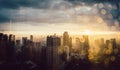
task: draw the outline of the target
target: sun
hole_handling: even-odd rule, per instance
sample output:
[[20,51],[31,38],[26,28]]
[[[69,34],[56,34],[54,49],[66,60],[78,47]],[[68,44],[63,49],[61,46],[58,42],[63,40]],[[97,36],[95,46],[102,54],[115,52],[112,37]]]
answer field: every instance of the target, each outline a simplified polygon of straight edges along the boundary
[[83,34],[88,34],[86,35],[91,34],[91,31],[87,29],[85,30],[84,30]]

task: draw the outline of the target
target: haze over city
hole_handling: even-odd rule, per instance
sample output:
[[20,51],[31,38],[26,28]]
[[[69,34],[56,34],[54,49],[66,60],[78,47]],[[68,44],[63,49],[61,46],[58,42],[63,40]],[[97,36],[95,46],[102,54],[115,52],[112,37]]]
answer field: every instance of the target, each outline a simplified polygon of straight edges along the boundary
[[120,0],[0,0],[0,70],[120,70]]

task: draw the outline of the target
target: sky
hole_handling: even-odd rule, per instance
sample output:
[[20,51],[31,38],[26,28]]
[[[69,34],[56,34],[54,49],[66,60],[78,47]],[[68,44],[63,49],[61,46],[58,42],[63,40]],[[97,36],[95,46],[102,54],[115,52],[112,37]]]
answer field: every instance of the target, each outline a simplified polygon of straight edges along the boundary
[[7,32],[14,33],[18,32],[29,33],[42,33],[40,34],[47,33],[62,33],[65,31],[67,31],[73,33],[77,33],[81,32],[85,30],[98,31],[120,31],[120,1],[118,0],[0,0],[0,31],[3,32]]

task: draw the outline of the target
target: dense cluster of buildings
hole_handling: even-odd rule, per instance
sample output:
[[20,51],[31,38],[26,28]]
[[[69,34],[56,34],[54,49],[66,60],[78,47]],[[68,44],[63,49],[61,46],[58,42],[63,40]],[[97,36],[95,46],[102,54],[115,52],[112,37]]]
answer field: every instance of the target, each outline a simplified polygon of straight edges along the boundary
[[[114,38],[115,39],[106,40],[105,42],[104,38],[97,39],[93,40],[94,39],[89,39],[89,36],[87,35],[83,35],[80,39],[79,37],[75,38],[75,47],[77,47],[78,48],[74,49],[72,38],[72,37],[69,36],[68,32],[64,32],[63,35],[64,36],[57,36],[56,34],[52,35],[46,37],[46,45],[42,46],[41,43],[43,42],[34,42],[33,39],[35,38],[31,34],[29,39],[26,37],[22,37],[22,41],[20,40],[15,39],[15,35],[10,34],[9,36],[6,34],[0,33],[0,62],[11,62],[18,63],[16,62],[22,63],[26,63],[27,61],[31,61],[37,65],[38,65],[44,70],[63,70],[66,62],[70,62],[73,59],[79,59],[84,60],[82,59],[88,60],[93,62],[96,61],[102,62],[102,61],[106,64],[110,62],[108,61],[114,61],[116,56],[119,54],[119,44],[116,43],[116,39]],[[108,57],[110,57],[109,59],[105,59]],[[104,57],[106,58],[103,58]]]

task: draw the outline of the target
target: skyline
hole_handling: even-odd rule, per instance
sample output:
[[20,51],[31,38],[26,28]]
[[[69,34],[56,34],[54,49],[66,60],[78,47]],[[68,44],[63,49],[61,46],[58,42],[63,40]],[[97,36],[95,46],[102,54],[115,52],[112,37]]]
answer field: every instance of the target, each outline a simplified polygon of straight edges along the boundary
[[[0,68],[1,68],[4,70],[8,69],[17,70],[15,69],[22,70],[75,70],[73,69],[82,70],[94,70],[94,69],[98,70],[102,68],[104,70],[115,70],[113,69],[119,70],[119,63],[118,64],[120,57],[120,36],[116,37],[115,35],[115,37],[111,35],[106,36],[106,37],[97,36],[93,36],[93,38],[90,37],[92,36],[86,35],[82,35],[78,37],[73,38],[68,32],[64,32],[62,36],[62,37],[55,35],[49,35],[46,37],[46,41],[40,41],[38,42],[34,41],[34,37],[36,36],[30,35],[28,39],[28,37],[22,37],[22,40],[18,39],[16,39],[16,36],[12,34],[10,35],[0,33],[0,53],[1,55],[0,60],[1,64]],[[105,38],[108,37],[108,36],[111,37],[107,39]],[[89,34],[89,31],[85,31],[88,32]],[[118,67],[116,67],[117,65]]]
[[0,69],[3,70],[120,70],[120,0],[0,0]]
[[[22,36],[24,34],[26,36],[33,35],[37,35],[35,36],[40,35],[44,35],[45,36],[55,34],[59,35],[59,36],[63,34],[63,32],[67,32],[65,31],[60,31],[54,32],[50,31],[52,32],[47,32],[43,31],[45,32],[37,31],[0,31],[2,33],[10,35],[9,34],[19,35],[17,36]],[[67,31],[68,32],[71,33],[69,34],[73,36],[78,35],[92,35],[90,36],[95,35],[104,35],[115,34],[113,35],[117,34],[116,35],[120,34],[120,32],[118,31],[92,31],[87,29],[83,31],[77,31],[79,32],[73,31],[75,32]]]
[[[35,32],[29,32],[31,33],[27,32],[25,33],[21,32],[23,33],[19,32],[15,33],[9,32],[11,33],[5,32],[0,32],[1,33],[9,36],[10,35],[15,35],[15,39],[18,40],[22,40],[23,37],[25,37],[29,39],[30,39],[31,35],[35,38],[32,39],[36,42],[40,42],[39,41],[45,42],[46,41],[46,37],[49,36],[55,36],[63,38],[61,37],[63,37],[63,33],[67,32],[68,31],[64,31],[64,32],[59,34],[57,33],[50,33],[44,34],[40,33],[39,35],[38,31],[35,35]],[[69,32],[68,32],[70,37],[73,38],[74,43],[73,41],[74,44],[76,38],[80,38],[85,35],[89,36],[90,39],[93,40],[93,38],[99,38],[97,39],[102,38],[103,38],[107,40],[107,39],[116,38],[117,39],[118,38],[119,40],[120,36],[120,32],[94,32],[87,30],[83,32],[81,32],[78,34],[73,34]]]

